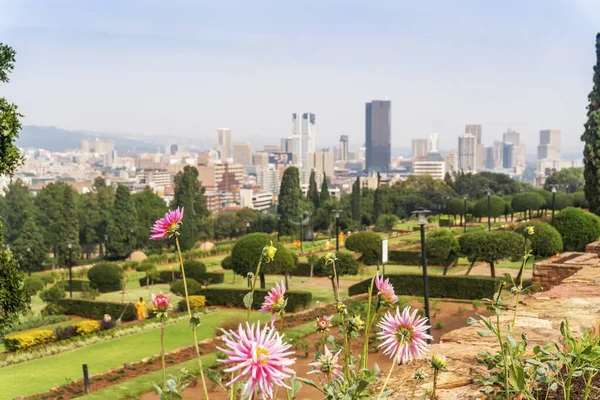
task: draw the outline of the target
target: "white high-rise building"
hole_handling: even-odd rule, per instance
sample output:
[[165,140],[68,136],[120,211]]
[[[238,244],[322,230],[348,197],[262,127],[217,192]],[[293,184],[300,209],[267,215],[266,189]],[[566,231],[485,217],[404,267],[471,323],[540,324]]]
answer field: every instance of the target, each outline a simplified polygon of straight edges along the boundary
[[231,130],[227,128],[217,128],[217,134],[216,149],[220,152],[222,161],[232,157],[232,149],[231,134]]
[[349,140],[348,135],[342,135],[340,136],[339,149],[339,155],[338,159],[341,161],[347,161],[349,160],[348,156],[349,150],[348,144]]
[[426,139],[412,139],[412,159],[418,159],[426,157],[428,152],[429,144],[428,140]]
[[483,169],[483,152],[482,129],[482,124],[466,124],[465,127],[465,133],[475,136],[475,165],[477,170]]
[[561,156],[561,130],[540,130],[540,139],[538,149],[537,160],[543,160],[545,159],[550,160],[560,160]]
[[476,157],[476,139],[475,135],[466,133],[459,137],[458,142],[458,168],[466,172],[477,172]]
[[429,139],[429,153],[435,153],[439,152],[439,134],[437,133],[431,133]]
[[280,183],[279,178],[279,171],[273,164],[265,166],[256,166],[257,185],[261,187],[264,192],[275,194],[279,194],[279,187]]
[[[315,114],[311,113],[292,113],[292,136],[295,140],[297,138],[301,141],[298,150],[297,148],[299,163],[303,165],[306,163],[307,153],[315,153]],[[296,151],[296,146],[294,146],[294,147]]]

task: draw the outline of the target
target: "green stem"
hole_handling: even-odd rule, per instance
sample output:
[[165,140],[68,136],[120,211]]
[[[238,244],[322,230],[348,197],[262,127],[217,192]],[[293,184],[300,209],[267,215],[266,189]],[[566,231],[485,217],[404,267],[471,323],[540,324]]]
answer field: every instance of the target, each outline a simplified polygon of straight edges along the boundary
[[332,261],[332,265],[333,277],[334,280],[333,285],[335,290],[334,291],[334,295],[336,302],[339,302],[340,301],[339,296],[339,290],[337,278],[337,273],[335,263],[335,261]]
[[284,330],[284,320],[283,313],[280,313],[280,333],[283,334]]
[[392,366],[391,366],[383,386],[377,398],[377,400],[379,400],[381,397],[388,383],[392,372],[397,362],[397,361],[395,357],[392,364]]
[[597,374],[590,373],[588,378],[586,381],[585,389],[584,392],[584,396],[583,400],[588,400],[591,392],[591,387],[592,381],[594,377]]
[[[209,398],[202,363],[200,356],[197,335],[196,331],[197,327],[194,323],[192,327],[194,341],[194,345],[196,354],[198,360],[199,370],[201,378],[205,399],[208,400]],[[185,297],[187,308],[189,318],[191,323],[192,315],[189,300],[187,283],[179,240],[176,235],[175,239],[178,252],[182,277],[184,284]]]
[[165,320],[163,315],[161,318],[161,360],[163,376],[163,390],[166,390],[167,386],[166,382],[167,382],[166,374],[165,355],[164,335],[165,325]]
[[[364,369],[368,368],[368,354],[369,338],[370,330],[372,326],[371,315],[371,311],[372,295],[375,276],[373,276],[369,289],[368,296],[367,322],[364,341],[363,347],[362,360],[362,368]],[[375,316],[372,320],[374,321]]]
[[349,347],[348,335],[346,323],[345,314],[342,314],[342,332],[344,339],[344,371],[345,381],[348,382],[349,380],[350,348]]
[[516,321],[517,313],[519,305],[520,297],[522,286],[524,271],[526,265],[528,260],[528,257],[524,257],[524,259],[521,267],[519,271],[519,277],[520,277],[518,286],[518,290],[516,296],[516,301],[514,313],[512,326],[514,331]]
[[326,337],[326,333],[324,330],[322,333],[322,348],[323,346],[322,354],[326,353],[325,352]]
[[[261,252],[261,254],[257,266],[256,272],[253,278],[251,286],[251,291],[252,297],[253,299],[256,283],[256,281],[260,272],[260,269],[263,257]],[[250,306],[247,311],[247,321],[249,321],[251,312],[252,306]]]
[[434,369],[433,386],[432,391],[432,395],[431,399],[434,400],[436,399],[437,379],[438,377],[438,370],[436,369]]

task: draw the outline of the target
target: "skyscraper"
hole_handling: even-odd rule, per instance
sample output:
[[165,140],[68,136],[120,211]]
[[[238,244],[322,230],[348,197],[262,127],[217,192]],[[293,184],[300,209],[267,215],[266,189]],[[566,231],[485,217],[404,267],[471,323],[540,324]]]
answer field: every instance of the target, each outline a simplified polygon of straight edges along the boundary
[[231,146],[231,133],[230,129],[226,128],[217,128],[217,134],[216,149],[220,152],[222,161],[232,157],[232,153]]
[[429,136],[429,141],[428,152],[431,153],[438,153],[439,151],[439,144],[438,146],[439,140],[439,134],[437,133],[431,133]]
[[476,137],[472,134],[466,133],[459,137],[458,142],[458,168],[466,172],[477,172],[476,159]]
[[483,152],[482,129],[482,124],[466,124],[465,127],[465,133],[475,136],[475,164],[477,169],[482,169],[483,165]]
[[547,159],[548,160],[560,160],[561,156],[561,130],[541,130],[540,133],[540,142],[539,142],[537,158],[539,160]]
[[342,135],[340,136],[339,149],[339,160],[342,161],[348,161],[348,154],[349,150],[348,145],[348,135]]
[[429,141],[426,139],[412,139],[412,158],[413,160],[421,158],[426,157],[429,149]]
[[316,118],[314,113],[305,113],[301,114],[297,113],[292,113],[292,137],[299,140],[298,156],[299,160],[302,164],[306,164],[306,158],[308,153],[315,153],[315,128]]
[[244,165],[252,165],[252,150],[250,142],[235,142],[232,144],[233,150],[233,158],[234,162]]
[[366,127],[365,131],[366,143],[366,169],[368,172],[381,171],[385,171],[389,169],[391,161],[391,101],[386,101],[374,100],[366,105]]
[[504,145],[503,141],[495,140],[493,145],[494,151],[494,167],[498,167],[502,165],[503,163],[503,151]]

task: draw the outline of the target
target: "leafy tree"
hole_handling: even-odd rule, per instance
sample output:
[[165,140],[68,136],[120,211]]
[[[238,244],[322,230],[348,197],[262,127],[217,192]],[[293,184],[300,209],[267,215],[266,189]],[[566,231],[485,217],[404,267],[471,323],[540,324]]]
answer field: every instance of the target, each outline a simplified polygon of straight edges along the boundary
[[381,214],[377,219],[376,223],[376,227],[377,231],[384,232],[389,232],[393,229],[394,225],[398,222],[398,218],[393,214]]
[[6,207],[4,211],[6,213],[2,216],[4,222],[5,236],[8,243],[13,243],[20,235],[26,220],[26,214],[32,210],[33,200],[28,188],[19,178],[17,180],[9,184],[6,194],[5,201]]
[[[79,241],[79,231],[77,215],[77,210],[75,204],[75,198],[76,192],[69,186],[65,186],[64,190],[63,199],[62,215],[60,220],[59,227],[61,233],[60,240],[57,245],[58,257],[59,265],[67,265],[70,256],[74,265],[80,257],[81,251]],[[71,248],[68,248],[70,242]]]
[[[234,273],[244,277],[251,273],[256,273],[256,268],[259,260],[262,255],[263,248],[271,243],[271,237],[264,233],[252,233],[243,237],[236,242],[232,250],[231,259]],[[261,263],[260,278],[260,282],[261,288],[265,289],[265,274],[280,274],[292,272],[295,267],[295,260],[291,253],[286,247],[279,243],[273,243],[277,250],[274,260],[268,263],[264,262]]]
[[216,216],[214,220],[214,236],[216,239],[229,238],[233,238],[239,234],[238,229],[239,229],[238,222],[235,212],[231,211],[223,211]]
[[200,232],[206,232],[206,227],[202,225],[202,220],[207,218],[209,214],[204,196],[205,188],[201,186],[198,177],[198,172],[196,168],[192,166],[186,166],[183,172],[178,173],[175,179],[175,196],[170,208],[184,207],[184,216],[180,230],[180,235],[179,239],[182,250],[188,250],[193,248],[199,237]]
[[330,197],[330,196],[328,188],[327,178],[326,174],[323,174],[323,180],[321,185],[320,196],[320,201],[319,199],[320,204],[324,203],[331,198]]
[[136,193],[131,196],[137,215],[137,219],[136,240],[138,247],[145,248],[153,248],[157,246],[157,242],[149,240],[149,230],[156,220],[162,217],[167,212],[167,206],[164,200],[154,192],[150,187],[146,187],[142,192]]
[[107,186],[105,179],[101,177],[97,177],[94,181],[93,190],[97,198],[98,210],[99,215],[95,229],[96,233],[96,237],[100,244],[100,254],[106,253],[104,247],[108,238],[108,228],[110,225],[112,217],[112,209],[115,197],[115,192],[112,186]]
[[589,207],[590,211],[596,214],[600,214],[600,32],[596,37],[596,64],[594,67],[593,87],[588,97],[589,102],[587,115],[588,119],[585,125],[585,131],[580,139],[584,142],[584,171],[585,185],[584,185],[586,197],[589,203]]
[[309,181],[309,185],[307,193],[307,199],[313,204],[315,209],[319,208],[320,204],[320,197],[319,192],[317,186],[315,175],[315,171],[313,170],[310,175]]
[[[9,103],[3,96],[0,100],[0,175],[7,175],[12,176],[16,170],[23,162],[23,157],[16,146],[15,142],[22,127],[20,119],[24,116],[18,112],[18,108],[15,104]],[[9,46],[0,43],[0,83],[5,83],[9,82],[8,74],[13,72],[16,52]]]
[[123,185],[117,187],[114,205],[112,211],[112,218],[108,228],[108,239],[106,245],[106,249],[109,254],[121,258],[127,257],[136,248],[136,229],[138,224],[137,217],[137,213],[130,194],[129,188]]
[[98,263],[88,270],[87,274],[91,287],[98,290],[103,293],[120,290],[122,288],[123,272],[122,268],[114,263]]
[[351,205],[352,215],[352,219],[355,221],[360,221],[362,216],[361,207],[361,195],[360,176],[357,176],[356,180],[352,186],[352,201]]
[[61,182],[47,184],[35,197],[34,204],[38,212],[36,216],[42,233],[44,237],[47,248],[57,255],[59,243],[63,240],[61,228],[61,223],[63,211],[65,189],[67,185]]
[[381,258],[381,240],[378,234],[365,231],[352,234],[351,236],[346,239],[345,244],[346,249],[355,252],[362,253],[360,259],[364,264],[369,265],[377,264]]
[[514,195],[511,202],[512,207],[515,212],[524,212],[529,211],[529,217],[531,217],[532,210],[538,210],[546,206],[546,201],[543,196],[538,193],[534,192],[522,192]]
[[385,192],[382,188],[378,187],[373,194],[373,210],[372,214],[374,219],[377,220],[380,215],[385,214],[386,210],[385,209]]
[[47,249],[44,243],[44,239],[31,212],[26,218],[22,232],[12,246],[12,250],[16,258],[20,260],[20,263],[24,270],[30,275],[34,271],[39,271],[43,270],[43,263],[47,256]]
[[300,206],[300,201],[302,197],[302,193],[299,182],[299,170],[295,167],[288,167],[284,172],[280,186],[279,201],[277,209],[277,212],[280,216],[279,227],[281,235],[291,235],[296,229],[290,222],[290,220],[298,220],[301,211]]
[[585,197],[585,193],[582,191],[578,191],[580,192],[573,193],[573,205],[574,207],[583,208],[587,208],[589,207],[589,203]]
[[573,193],[579,190],[583,189],[585,183],[584,176],[584,168],[566,168],[553,172],[546,180],[544,186],[544,190],[551,191],[552,185],[557,185],[559,190],[562,190],[568,193]]
[[79,231],[79,239],[83,255],[84,253],[88,259],[93,252],[101,241],[96,234],[96,229],[100,216],[100,212],[96,195],[92,192],[81,195],[77,197],[77,207]]
[[454,172],[451,181],[451,186],[455,193],[460,196],[466,195],[470,198],[478,199],[485,196],[488,188],[493,192],[497,194],[508,195],[512,195],[517,193],[522,189],[522,185],[518,182],[505,174],[488,172],[483,172],[475,174],[462,171]]
[[361,206],[361,225],[368,226],[375,224],[376,221],[373,218],[372,214],[374,206],[374,190],[372,190],[367,187],[363,187],[361,190],[361,198],[360,202]]
[[[497,218],[504,215],[506,206],[504,199],[498,196],[490,196],[490,214],[491,218]],[[476,202],[473,208],[473,216],[478,218],[487,217],[488,215],[488,200],[487,195]]]
[[[463,220],[465,216],[465,208],[464,199],[460,198],[452,198],[448,200],[448,210],[449,214],[456,216],[460,216],[460,225],[463,226]],[[467,201],[467,213],[473,208],[473,204]]]
[[489,263],[492,277],[495,277],[495,264],[499,261],[505,259],[521,259],[525,250],[529,248],[529,243],[527,239],[524,240],[523,236],[515,232],[507,231],[481,231],[477,232],[473,232],[462,235],[459,240],[461,254],[467,258],[471,264],[465,275],[469,274],[476,261],[483,261]]
[[455,263],[458,259],[460,251],[460,246],[458,241],[450,230],[443,229],[434,231],[428,234],[426,240],[426,245],[427,259],[432,261],[432,263],[444,266],[443,275],[446,275],[449,267]]

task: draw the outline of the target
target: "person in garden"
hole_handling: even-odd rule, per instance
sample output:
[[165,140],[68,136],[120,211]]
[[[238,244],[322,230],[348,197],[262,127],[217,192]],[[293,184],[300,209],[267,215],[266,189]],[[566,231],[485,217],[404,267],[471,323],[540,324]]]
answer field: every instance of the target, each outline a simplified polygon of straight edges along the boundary
[[135,307],[138,321],[139,320],[144,320],[146,317],[146,304],[143,298],[144,297],[140,297],[139,301],[135,303]]

